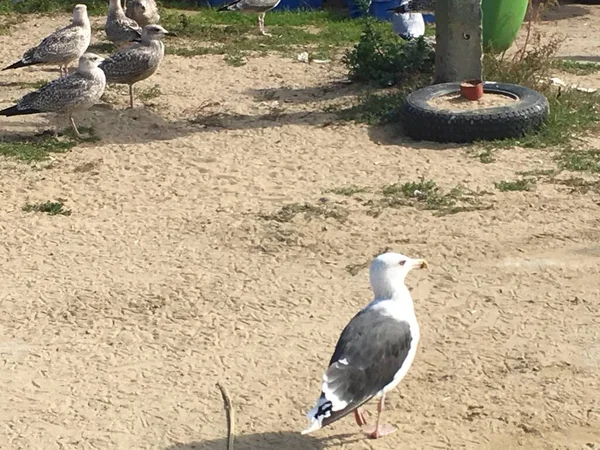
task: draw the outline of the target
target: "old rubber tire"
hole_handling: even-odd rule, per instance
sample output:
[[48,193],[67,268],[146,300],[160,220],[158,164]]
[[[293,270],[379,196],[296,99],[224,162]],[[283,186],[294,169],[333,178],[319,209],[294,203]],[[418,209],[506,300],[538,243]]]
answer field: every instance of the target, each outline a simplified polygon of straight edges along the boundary
[[491,140],[521,137],[529,132],[537,131],[549,115],[549,105],[545,96],[538,92],[522,86],[512,84],[488,82],[484,83],[484,93],[499,93],[513,97],[518,100],[511,105],[465,111],[452,111],[438,108],[429,104],[432,99],[449,94],[459,92],[459,82],[432,85],[413,92],[406,97],[402,112],[402,123],[406,134],[413,139],[440,142],[466,143],[481,140]]

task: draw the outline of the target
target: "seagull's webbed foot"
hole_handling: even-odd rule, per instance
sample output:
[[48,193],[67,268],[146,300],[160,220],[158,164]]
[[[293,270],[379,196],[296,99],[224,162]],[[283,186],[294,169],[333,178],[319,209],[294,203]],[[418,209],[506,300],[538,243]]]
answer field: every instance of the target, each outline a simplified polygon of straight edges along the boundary
[[389,424],[381,424],[373,426],[367,426],[363,427],[363,432],[369,437],[373,439],[377,439],[384,436],[391,434],[397,430],[395,427]]

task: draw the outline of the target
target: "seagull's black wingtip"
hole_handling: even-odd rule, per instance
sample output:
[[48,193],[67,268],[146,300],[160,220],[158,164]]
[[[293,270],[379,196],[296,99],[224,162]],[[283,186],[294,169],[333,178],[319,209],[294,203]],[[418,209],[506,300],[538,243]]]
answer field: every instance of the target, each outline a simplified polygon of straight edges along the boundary
[[7,116],[7,117],[11,116],[24,115],[40,113],[40,111],[33,109],[31,109],[19,110],[17,105],[14,105],[14,106],[7,108],[3,110],[0,110],[0,116]]
[[19,60],[11,65],[6,67],[2,69],[2,71],[24,67],[30,65],[25,63],[21,60]]

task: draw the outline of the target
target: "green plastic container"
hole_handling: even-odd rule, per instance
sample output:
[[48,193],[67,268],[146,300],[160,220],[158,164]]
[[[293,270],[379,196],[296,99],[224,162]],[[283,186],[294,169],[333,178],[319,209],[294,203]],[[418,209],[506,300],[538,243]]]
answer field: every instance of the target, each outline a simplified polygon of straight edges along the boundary
[[489,52],[502,52],[508,49],[513,43],[524,20],[528,5],[529,0],[482,0],[482,38],[484,51]]

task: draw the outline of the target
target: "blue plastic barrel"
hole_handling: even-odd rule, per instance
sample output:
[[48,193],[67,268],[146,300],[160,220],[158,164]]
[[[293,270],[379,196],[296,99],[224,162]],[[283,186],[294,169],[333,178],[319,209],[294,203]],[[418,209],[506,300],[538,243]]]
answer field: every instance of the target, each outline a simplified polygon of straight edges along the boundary
[[218,8],[226,4],[231,2],[233,0],[202,0],[201,2],[197,2],[203,6],[207,4],[213,8]]
[[372,0],[370,9],[370,13],[379,20],[386,21],[391,21],[392,17],[394,13],[387,10],[399,6],[402,0]]
[[[399,6],[402,0],[371,0],[371,5],[369,9],[369,13],[377,18],[378,20],[391,21],[393,12],[386,10]],[[343,4],[347,4],[349,14],[351,18],[356,18],[361,16],[361,12],[354,0],[345,0]],[[435,23],[435,18],[434,14],[423,14],[423,18],[426,24],[431,24]]]
[[431,24],[435,23],[435,15],[433,14],[427,13],[422,15],[425,23],[427,24]]

